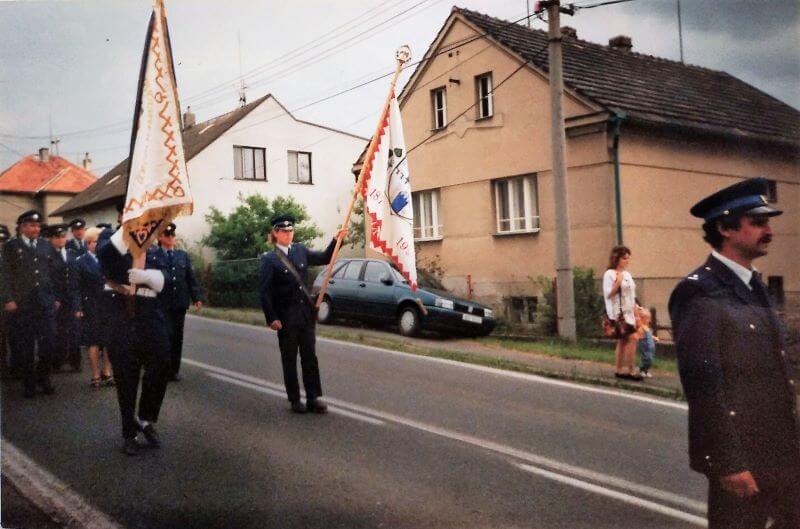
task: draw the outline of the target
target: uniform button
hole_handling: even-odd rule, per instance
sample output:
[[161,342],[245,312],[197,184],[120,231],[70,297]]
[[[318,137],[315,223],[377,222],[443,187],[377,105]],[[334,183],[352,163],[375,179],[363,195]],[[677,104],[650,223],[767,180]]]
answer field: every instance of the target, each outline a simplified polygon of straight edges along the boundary
[[38,268],[36,271],[35,269],[35,274],[38,274],[39,272]]
[[789,382],[791,385],[795,385],[795,381],[792,379],[790,379]]
[[786,354],[785,350],[781,350],[781,352],[780,352],[782,357],[785,357],[786,355]]
[[736,412],[732,410],[729,413],[730,416],[735,416],[736,414]]
[[710,456],[708,455],[706,455],[705,458],[705,460],[710,460]]
[[749,324],[749,326],[751,330],[755,330],[755,325],[753,324]]

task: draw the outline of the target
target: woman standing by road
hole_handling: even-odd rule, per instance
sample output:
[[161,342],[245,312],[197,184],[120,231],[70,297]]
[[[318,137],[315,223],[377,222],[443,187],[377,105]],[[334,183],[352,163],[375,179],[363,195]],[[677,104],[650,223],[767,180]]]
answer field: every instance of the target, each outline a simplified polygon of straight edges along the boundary
[[616,360],[615,377],[620,378],[639,381],[644,378],[635,369],[635,357],[637,340],[635,334],[637,326],[636,311],[636,296],[635,283],[632,276],[628,271],[631,254],[630,249],[624,246],[616,246],[611,250],[609,266],[603,277],[603,291],[607,315],[609,319],[614,321],[617,329]]

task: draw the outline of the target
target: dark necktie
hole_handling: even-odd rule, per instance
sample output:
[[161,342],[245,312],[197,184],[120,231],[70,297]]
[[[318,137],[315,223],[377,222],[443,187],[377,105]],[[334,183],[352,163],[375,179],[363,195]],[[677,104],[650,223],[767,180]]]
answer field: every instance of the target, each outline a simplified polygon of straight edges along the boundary
[[761,274],[754,271],[751,278],[750,283],[754,297],[761,306],[770,307],[769,296],[766,286],[761,279]]
[[172,250],[168,250],[167,252],[169,263],[172,264],[173,262],[173,252]]

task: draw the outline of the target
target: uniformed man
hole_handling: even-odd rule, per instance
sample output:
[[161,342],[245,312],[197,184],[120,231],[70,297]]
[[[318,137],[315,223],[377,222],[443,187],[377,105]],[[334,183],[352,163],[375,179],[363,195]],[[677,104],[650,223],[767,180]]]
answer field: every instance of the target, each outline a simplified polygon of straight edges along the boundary
[[170,334],[171,356],[171,368],[170,381],[180,381],[179,373],[181,362],[185,316],[191,301],[198,312],[203,304],[203,291],[196,278],[187,252],[176,248],[176,225],[171,222],[159,237],[159,248],[155,250],[160,258],[165,264],[167,272],[167,283],[159,296],[163,304]]
[[68,224],[48,224],[46,231],[47,238],[52,248],[49,265],[51,279],[56,300],[56,308],[54,316],[55,329],[53,349],[53,370],[59,370],[63,364],[68,362],[74,372],[79,372],[81,359],[75,332],[76,323],[73,310],[71,306],[70,285],[70,277],[77,254],[67,247],[67,238]]
[[[11,378],[11,368],[7,321],[6,310],[0,310],[0,374],[4,380]],[[3,275],[2,271],[3,255],[3,248],[5,244],[10,238],[10,234],[6,225],[0,223],[0,281],[2,281]],[[0,285],[0,292],[4,288]]]
[[86,248],[84,240],[86,229],[86,222],[80,218],[75,218],[69,224],[72,237],[67,243],[67,248],[75,252],[76,256],[82,255],[86,252]]
[[[321,399],[322,393],[318,362],[315,352],[315,332],[316,314],[313,300],[306,289],[305,283],[308,267],[329,264],[335,247],[335,238],[323,252],[314,251],[299,243],[293,243],[295,218],[290,215],[281,215],[272,219],[272,230],[269,235],[270,242],[275,245],[275,249],[261,256],[259,272],[260,282],[260,298],[267,325],[278,333],[285,387],[292,411],[300,414],[306,411],[325,413],[328,407]],[[299,352],[306,395],[306,406],[301,403],[297,372],[297,358]]]
[[714,248],[706,262],[681,281],[672,294],[669,306],[677,348],[680,376],[689,406],[689,451],[691,468],[708,476],[709,481],[708,516],[710,529],[749,528],[797,529],[800,525],[800,427],[798,423],[795,390],[786,351],[785,332],[758,272],[753,267],[754,260],[767,254],[772,237],[770,218],[783,213],[766,202],[767,184],[763,178],[741,181],[704,199],[691,208],[691,214],[704,220],[704,239]]
[[[35,210],[29,210],[20,215],[17,220],[19,236],[8,241],[4,247],[0,299],[9,317],[9,325],[12,335],[15,359],[22,373],[25,398],[34,398],[37,384],[46,395],[55,392],[50,380],[53,342],[53,315],[57,307],[49,272],[49,260],[52,250],[48,242],[40,237],[42,214]],[[38,363],[35,357],[38,349]]]
[[[123,450],[127,455],[135,456],[141,448],[136,438],[140,430],[149,445],[156,448],[160,446],[160,439],[154,425],[157,421],[167,386],[167,380],[170,370],[169,341],[163,309],[157,295],[164,288],[166,271],[152,253],[148,253],[145,269],[133,269],[131,256],[124,245],[120,232],[107,229],[101,234],[97,249],[97,254],[109,293],[104,300],[104,316],[109,325],[108,334],[108,350],[113,369],[122,424]],[[142,387],[137,409],[137,397],[140,379]]]

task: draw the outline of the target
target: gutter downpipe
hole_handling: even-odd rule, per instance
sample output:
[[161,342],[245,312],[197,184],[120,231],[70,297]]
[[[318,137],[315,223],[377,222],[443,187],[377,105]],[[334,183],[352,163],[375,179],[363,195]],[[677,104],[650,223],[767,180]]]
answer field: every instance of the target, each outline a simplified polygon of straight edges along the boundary
[[612,126],[612,132],[613,136],[612,143],[612,156],[614,168],[615,211],[616,219],[616,233],[617,245],[623,245],[622,207],[621,184],[619,153],[619,144],[621,123],[627,118],[626,112],[612,110],[613,114],[609,121]]

